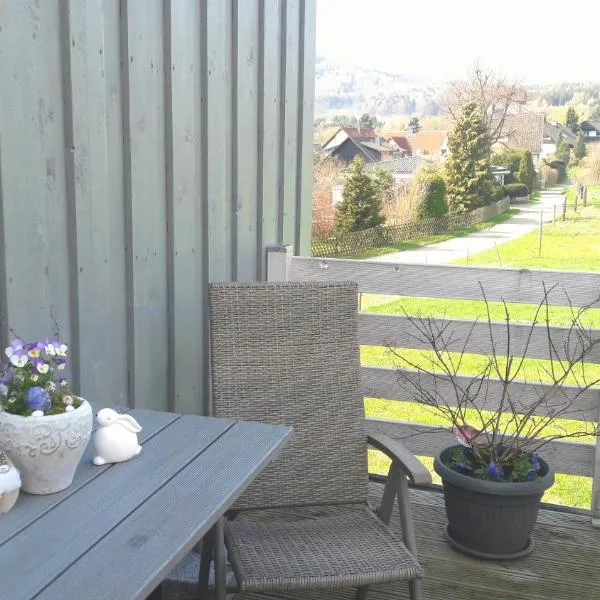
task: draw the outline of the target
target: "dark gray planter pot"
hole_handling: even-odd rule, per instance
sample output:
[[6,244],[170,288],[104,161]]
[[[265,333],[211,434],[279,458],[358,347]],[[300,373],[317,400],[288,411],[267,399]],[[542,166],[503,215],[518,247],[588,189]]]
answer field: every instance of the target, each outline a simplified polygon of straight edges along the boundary
[[541,460],[543,476],[535,481],[519,483],[506,483],[481,480],[458,473],[445,465],[442,461],[450,456],[457,446],[453,446],[444,450],[434,459],[434,469],[442,478],[448,523],[446,529],[446,535],[450,543],[460,551],[478,557],[492,560],[513,559],[527,555],[533,550],[534,544],[531,534],[536,521],[540,501],[544,491],[554,484],[554,473],[545,461]]

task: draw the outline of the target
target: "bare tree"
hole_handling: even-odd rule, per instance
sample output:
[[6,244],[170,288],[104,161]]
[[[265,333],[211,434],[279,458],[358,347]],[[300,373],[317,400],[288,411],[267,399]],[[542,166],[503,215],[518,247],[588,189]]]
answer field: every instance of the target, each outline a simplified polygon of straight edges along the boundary
[[487,68],[477,62],[470,70],[467,81],[455,81],[450,84],[443,97],[443,104],[453,120],[462,106],[469,101],[475,101],[480,107],[489,134],[491,147],[510,134],[508,125],[510,110],[518,104],[524,104],[526,98],[525,91],[518,82],[512,81],[495,71]]

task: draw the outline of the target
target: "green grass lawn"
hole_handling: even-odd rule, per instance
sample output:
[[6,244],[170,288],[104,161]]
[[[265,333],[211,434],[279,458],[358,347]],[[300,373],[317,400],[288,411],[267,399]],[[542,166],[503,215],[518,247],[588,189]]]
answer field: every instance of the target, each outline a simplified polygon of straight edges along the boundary
[[[568,208],[565,222],[558,218],[556,222],[544,224],[543,230],[541,255],[539,255],[539,235],[537,231],[466,259],[460,259],[454,264],[468,264],[472,266],[499,266],[511,268],[524,268],[590,271],[600,271],[600,186],[590,186],[588,193],[588,205],[575,213],[571,207]],[[567,189],[567,203],[572,204],[572,189]]]
[[[499,247],[502,266],[518,268],[541,268],[596,271],[600,270],[600,185],[589,188],[588,207],[575,215],[568,213],[567,221],[546,226],[542,256],[537,257],[537,232]],[[362,294],[361,309],[368,312],[391,314],[405,314],[466,319],[485,319],[485,304],[481,301],[435,299]],[[365,397],[365,409],[368,416],[433,425],[447,425],[441,417],[431,413],[429,409],[417,403]],[[591,478],[558,474],[555,485],[544,495],[544,501],[587,508],[591,505]],[[388,349],[382,347],[364,346],[361,350],[361,361],[363,365],[394,366],[394,360]],[[518,378],[531,381],[544,380],[544,374],[538,368],[549,361],[526,360]],[[520,304],[508,304],[511,321],[527,323],[533,319],[535,306]],[[549,319],[552,325],[565,325],[569,323],[571,314],[569,307],[551,307]],[[370,471],[377,473],[386,473],[390,462],[377,451],[370,451]],[[497,266],[498,257],[495,251],[482,253],[469,259],[469,264]],[[474,373],[483,361],[479,355],[466,355],[460,372]],[[586,325],[600,329],[600,308],[588,311],[585,320]],[[503,303],[489,303],[492,320],[504,320]],[[424,351],[402,351],[413,360],[427,360]],[[580,427],[573,421],[562,421],[555,426],[571,431]],[[600,366],[594,366],[587,370],[588,377],[600,377]],[[432,469],[432,458],[420,457],[427,466]],[[583,438],[578,441],[594,441]],[[434,481],[440,481],[434,473]]]
[[339,258],[362,259],[372,258],[399,251],[412,250],[428,245],[441,242],[458,237],[463,237],[472,233],[486,230],[497,224],[504,222],[518,212],[518,209],[513,208],[493,218],[478,224],[468,227],[455,230],[441,234],[430,236],[416,240],[405,241],[381,247],[373,248],[350,255],[344,256]]

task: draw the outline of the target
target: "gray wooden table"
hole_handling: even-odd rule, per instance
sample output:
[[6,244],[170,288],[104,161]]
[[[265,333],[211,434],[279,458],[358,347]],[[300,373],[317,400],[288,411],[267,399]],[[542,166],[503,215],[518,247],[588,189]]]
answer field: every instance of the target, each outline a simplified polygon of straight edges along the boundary
[[255,477],[279,452],[291,430],[286,427],[134,409],[132,414],[144,428],[139,438],[144,448],[140,455],[127,463],[97,467],[92,464],[93,448],[90,442],[70,488],[62,492],[44,496],[22,494],[12,511],[0,518],[0,600],[59,600],[146,599],[170,571],[213,527]]

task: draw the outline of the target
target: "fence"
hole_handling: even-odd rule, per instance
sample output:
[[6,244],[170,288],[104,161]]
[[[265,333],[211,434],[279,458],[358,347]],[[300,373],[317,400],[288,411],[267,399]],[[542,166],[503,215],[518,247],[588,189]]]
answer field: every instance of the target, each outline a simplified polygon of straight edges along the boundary
[[[538,305],[544,293],[544,288],[556,287],[549,300],[552,305],[582,307],[593,304],[597,306],[600,287],[600,273],[518,270],[470,267],[394,264],[335,259],[292,257],[287,266],[287,278],[294,280],[353,280],[358,282],[360,292],[420,297],[481,300],[481,283],[489,301],[501,301]],[[593,477],[592,510],[595,524],[600,524],[600,453],[596,444],[558,440],[548,443],[542,452],[558,473]],[[440,450],[456,442],[453,435],[444,428],[381,418],[368,418],[368,428],[383,432],[400,441],[413,453],[423,456],[435,456]],[[412,336],[407,316],[359,313],[359,342],[364,345],[424,349],[419,336]],[[466,352],[483,355],[491,352],[488,323],[446,318],[447,332],[452,341],[450,350],[459,352],[467,339]],[[398,401],[407,401],[398,382],[398,374],[395,368],[364,366],[362,370],[363,396]],[[510,331],[513,355],[525,349],[527,358],[548,359],[548,339],[545,325],[536,325],[530,338],[530,326],[512,322]],[[600,405],[600,389],[591,388],[579,396],[568,418],[579,421],[597,422]],[[534,382],[516,381],[509,384],[511,393],[526,400],[533,400],[548,387]],[[485,396],[486,408],[498,408],[503,389],[499,380],[490,380]],[[565,345],[568,327],[550,327],[550,336],[557,349]],[[600,364],[600,353],[596,347],[588,358],[589,362]],[[574,397],[578,388],[567,386],[563,387],[565,397]],[[552,400],[547,405],[539,406],[534,414],[543,415],[545,410],[551,410]],[[492,329],[506,331],[506,323],[492,323]],[[591,330],[594,339],[600,338],[600,330]]]
[[495,203],[464,213],[449,214],[437,219],[426,219],[393,225],[377,227],[321,239],[312,239],[312,255],[319,257],[333,257],[346,256],[372,248],[380,247],[404,241],[420,239],[477,224],[504,213],[510,207],[510,201],[507,197]]

